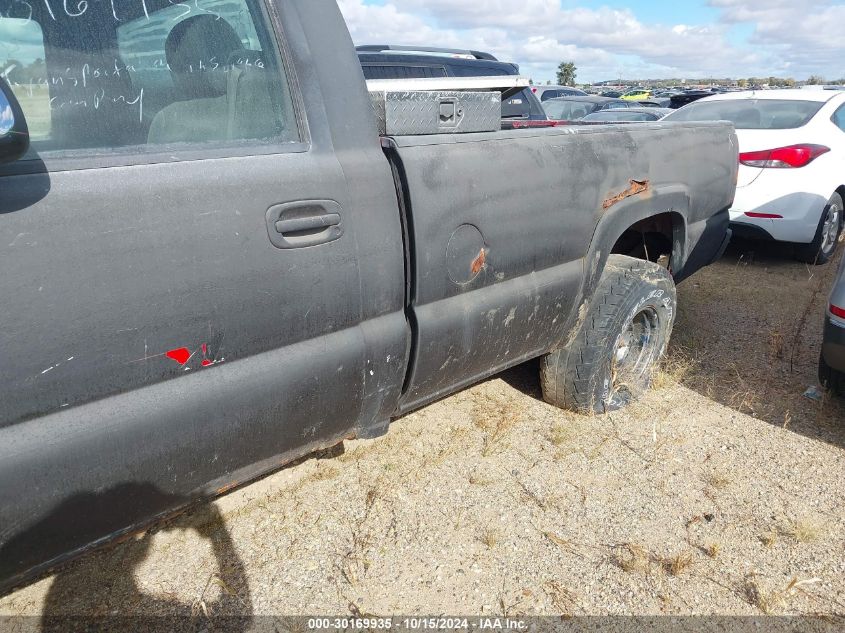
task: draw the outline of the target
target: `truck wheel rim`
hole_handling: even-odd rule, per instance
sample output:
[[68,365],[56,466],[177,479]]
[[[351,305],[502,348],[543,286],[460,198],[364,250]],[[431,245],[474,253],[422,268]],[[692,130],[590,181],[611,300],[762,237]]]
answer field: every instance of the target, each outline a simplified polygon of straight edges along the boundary
[[636,391],[645,386],[645,378],[652,367],[658,353],[658,345],[660,320],[657,311],[651,307],[647,307],[636,314],[618,338],[614,352],[613,360],[611,401],[618,400],[627,400],[636,395]]
[[840,220],[841,211],[836,204],[829,204],[822,230],[823,241],[822,239],[822,251],[826,253],[834,248],[839,234]]

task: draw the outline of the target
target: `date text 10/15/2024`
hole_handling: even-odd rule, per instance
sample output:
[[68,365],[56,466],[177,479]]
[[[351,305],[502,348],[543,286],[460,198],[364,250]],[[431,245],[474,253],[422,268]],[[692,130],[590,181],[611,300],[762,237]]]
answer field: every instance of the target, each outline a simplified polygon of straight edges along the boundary
[[527,631],[529,627],[527,623],[523,620],[512,618],[488,617],[475,618],[461,617],[421,617],[385,618],[371,617],[352,618],[340,617],[338,618],[308,618],[307,623],[307,629],[314,631],[329,631],[340,630],[344,631],[367,630],[406,631],[467,631],[471,630],[488,631]]

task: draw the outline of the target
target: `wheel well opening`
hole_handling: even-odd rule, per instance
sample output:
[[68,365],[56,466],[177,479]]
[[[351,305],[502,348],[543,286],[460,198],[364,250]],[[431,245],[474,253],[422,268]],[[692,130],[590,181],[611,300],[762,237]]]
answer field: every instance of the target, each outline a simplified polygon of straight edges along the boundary
[[672,213],[662,213],[645,219],[636,223],[623,232],[611,251],[612,254],[620,254],[669,266],[672,260],[674,244],[674,219]]

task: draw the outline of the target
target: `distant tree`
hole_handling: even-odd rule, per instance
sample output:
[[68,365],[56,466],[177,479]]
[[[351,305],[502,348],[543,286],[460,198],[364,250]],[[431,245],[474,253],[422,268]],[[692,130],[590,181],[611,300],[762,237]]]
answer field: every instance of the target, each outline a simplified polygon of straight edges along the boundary
[[747,88],[749,83],[747,79],[741,79],[739,80],[738,81],[738,86],[741,88]]
[[824,78],[818,75],[813,75],[809,77],[806,83],[809,85],[820,85],[825,83]]
[[558,68],[557,75],[558,84],[565,86],[574,86],[577,73],[577,68],[573,62],[561,62]]
[[551,85],[551,80],[547,80],[546,83],[546,85]]
[[37,58],[30,64],[25,69],[24,73],[28,81],[34,83],[40,80],[46,80],[47,73],[45,61],[41,58]]
[[22,83],[23,79],[23,72],[24,68],[20,61],[11,57],[10,59],[0,62],[0,75],[3,75],[8,82],[12,84]]

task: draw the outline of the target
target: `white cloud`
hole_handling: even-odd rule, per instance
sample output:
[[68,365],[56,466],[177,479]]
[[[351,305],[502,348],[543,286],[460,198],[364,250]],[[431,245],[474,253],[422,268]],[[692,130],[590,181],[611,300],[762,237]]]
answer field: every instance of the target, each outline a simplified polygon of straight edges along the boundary
[[839,26],[845,22],[845,5],[832,3],[828,0],[805,0],[799,3],[788,0],[710,0],[710,5],[721,10],[721,21],[726,24],[746,24],[754,27],[749,43],[754,47],[771,52],[782,72],[794,72],[800,77],[818,73],[832,79],[845,76],[845,44],[838,31]]
[[[598,80],[616,77],[691,77],[791,74],[801,79],[813,73],[845,75],[840,62],[845,49],[836,32],[824,37],[825,25],[843,23],[845,7],[823,0],[807,0],[798,8],[792,0],[710,0],[710,4],[720,12],[720,21],[709,24],[654,24],[641,22],[632,11],[608,8],[562,8],[559,0],[524,0],[516,7],[511,0],[489,0],[484,3],[462,3],[451,0],[388,0],[384,5],[367,5],[361,0],[338,0],[356,43],[387,43],[468,48],[490,51],[501,59],[516,62],[537,79],[552,79],[558,63],[563,60],[576,62],[581,80]],[[730,30],[746,23],[756,28],[749,44],[735,45]]]
[[10,106],[6,105],[0,112],[0,135],[4,135],[11,129],[14,124],[14,118],[13,113]]

